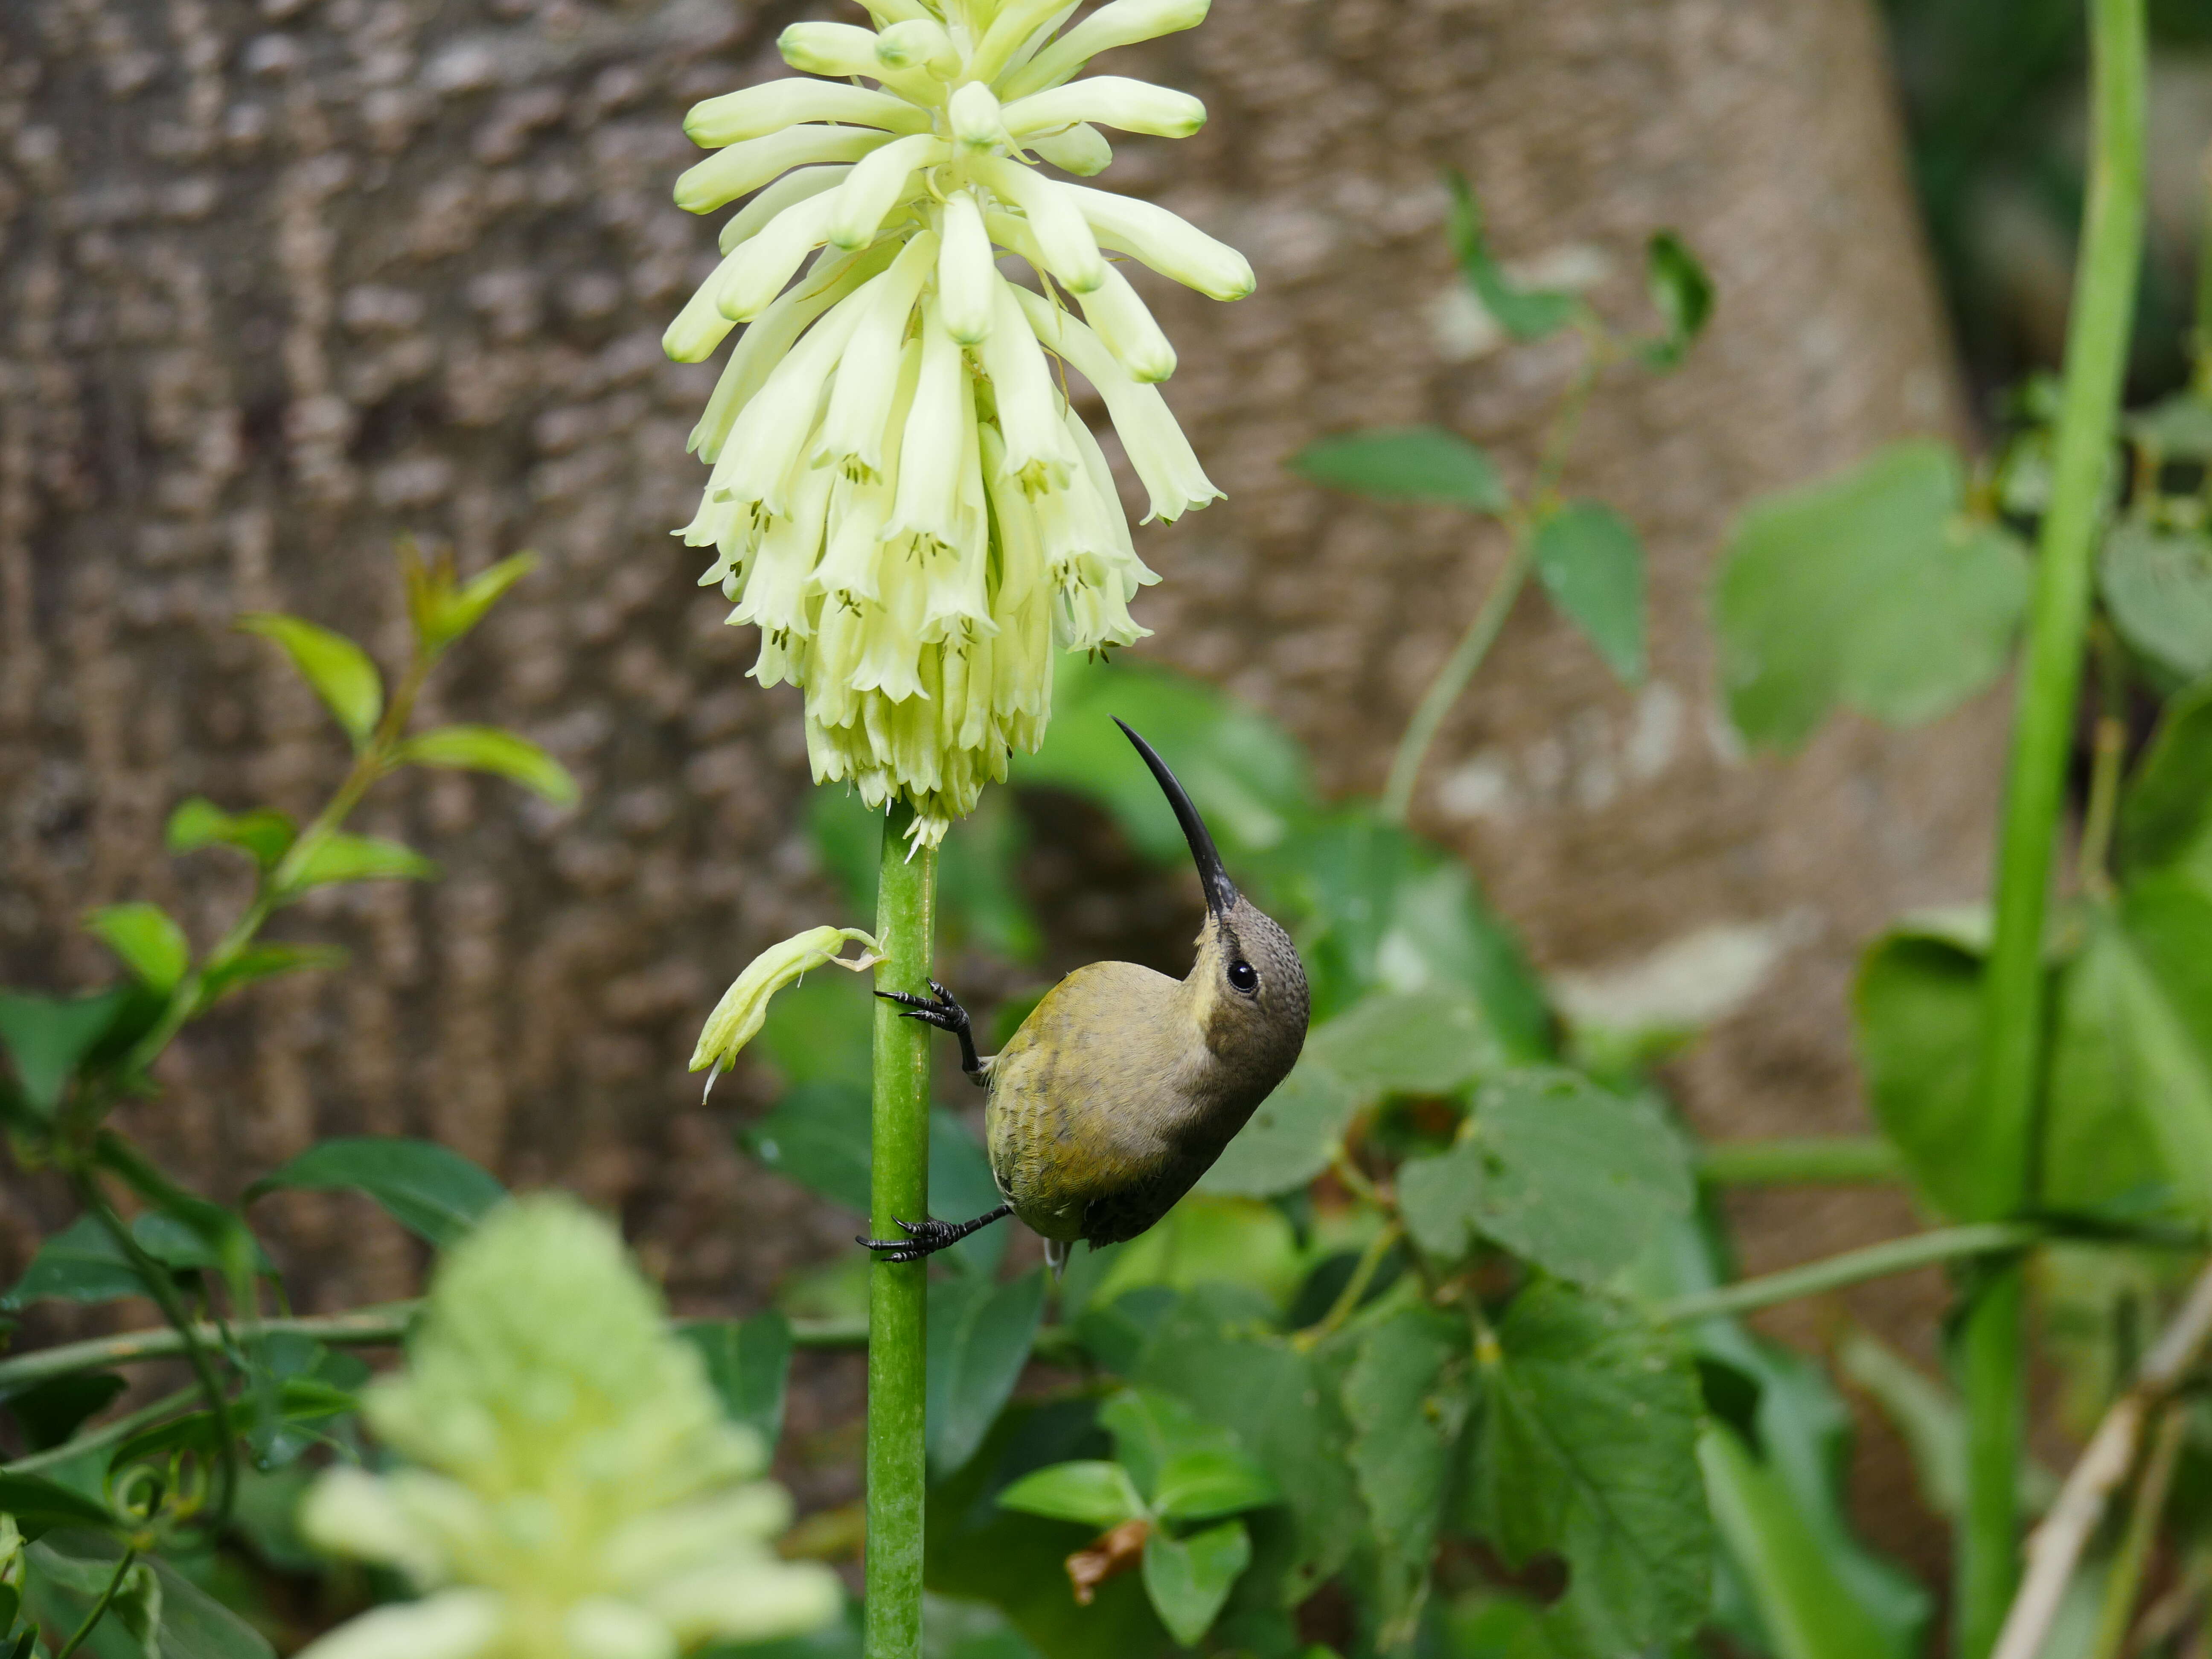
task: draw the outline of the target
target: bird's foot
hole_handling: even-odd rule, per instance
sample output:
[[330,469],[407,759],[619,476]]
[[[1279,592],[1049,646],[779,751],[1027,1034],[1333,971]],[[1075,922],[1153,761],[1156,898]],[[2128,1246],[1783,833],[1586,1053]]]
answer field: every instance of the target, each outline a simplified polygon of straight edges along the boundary
[[965,1230],[955,1224],[930,1218],[918,1223],[908,1223],[893,1217],[895,1224],[906,1236],[903,1239],[879,1240],[857,1236],[855,1242],[872,1250],[882,1253],[881,1259],[894,1263],[918,1261],[956,1243],[965,1235]]
[[932,979],[929,983],[933,996],[926,998],[908,993],[877,991],[876,996],[901,1005],[904,1012],[902,1017],[917,1019],[957,1036],[970,1030],[970,1016],[944,985]]

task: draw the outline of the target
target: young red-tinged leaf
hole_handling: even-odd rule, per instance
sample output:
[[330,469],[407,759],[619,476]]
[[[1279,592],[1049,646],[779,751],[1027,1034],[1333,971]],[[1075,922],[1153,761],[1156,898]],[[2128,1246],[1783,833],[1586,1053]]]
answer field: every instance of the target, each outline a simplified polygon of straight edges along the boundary
[[1045,1517],[1106,1528],[1140,1516],[1146,1508],[1127,1474],[1117,1462],[1097,1460],[1065,1462],[1039,1469],[1018,1480],[998,1494],[999,1506]]
[[247,852],[265,869],[274,867],[297,837],[296,825],[289,816],[273,809],[259,809],[240,814],[229,814],[204,798],[195,797],[180,803],[168,819],[166,839],[169,851],[179,854],[213,845],[229,845]]
[[285,650],[296,669],[317,693],[359,748],[368,741],[383,709],[382,680],[371,659],[357,644],[343,635],[297,617],[275,613],[250,613],[239,618],[238,628],[271,640]]
[[86,914],[84,927],[112,950],[135,977],[153,991],[165,995],[174,989],[189,967],[191,949],[180,927],[159,907],[142,901],[102,907]]
[[395,878],[428,880],[439,873],[436,864],[402,844],[380,838],[333,832],[313,849],[289,884],[289,891],[295,893],[319,885],[345,882]]
[[399,762],[441,768],[483,771],[502,776],[529,788],[557,805],[567,805],[576,800],[577,788],[568,771],[538,745],[510,732],[485,726],[456,725],[434,729],[408,739],[397,752]]

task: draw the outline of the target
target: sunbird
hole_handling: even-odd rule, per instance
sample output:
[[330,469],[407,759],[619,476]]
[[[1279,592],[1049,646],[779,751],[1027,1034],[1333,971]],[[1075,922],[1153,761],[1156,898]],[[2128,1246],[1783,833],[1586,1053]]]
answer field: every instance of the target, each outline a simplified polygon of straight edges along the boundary
[[1173,773],[1140,735],[1116,719],[1164,792],[1188,841],[1208,908],[1191,972],[1182,981],[1122,961],[1091,963],[1068,975],[1046,994],[998,1055],[978,1057],[968,1012],[942,984],[930,981],[931,996],[878,991],[915,1018],[956,1036],[966,1075],[988,1091],[988,1154],[1002,1205],[967,1222],[895,1220],[904,1238],[856,1240],[891,1261],[916,1261],[1011,1214],[1041,1237],[1055,1275],[1078,1239],[1098,1247],[1136,1237],[1160,1219],[1199,1180],[1298,1059],[1309,1023],[1310,994],[1304,966],[1288,933],[1239,892],[1226,873],[1206,823]]

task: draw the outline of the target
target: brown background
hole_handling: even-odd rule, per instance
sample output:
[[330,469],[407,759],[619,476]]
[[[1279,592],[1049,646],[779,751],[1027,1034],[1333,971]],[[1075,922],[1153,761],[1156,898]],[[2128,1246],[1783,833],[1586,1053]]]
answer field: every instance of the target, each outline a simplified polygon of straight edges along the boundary
[[[72,920],[88,903],[141,896],[173,906],[205,943],[242,891],[222,854],[167,859],[159,827],[184,794],[311,811],[343,763],[329,724],[262,643],[225,631],[234,611],[280,606],[353,630],[392,662],[404,641],[386,548],[402,530],[450,544],[468,569],[526,546],[547,559],[434,687],[432,715],[513,722],[575,769],[584,803],[557,815],[488,780],[413,776],[381,787],[360,827],[410,839],[446,865],[437,885],[359,889],[301,906],[281,931],[352,944],[353,969],[263,988],[181,1042],[135,1127],[175,1169],[225,1194],[322,1134],[432,1135],[525,1182],[558,1181],[620,1206],[685,1303],[751,1306],[784,1268],[833,1248],[837,1224],[730,1150],[745,1079],[703,1110],[682,1065],[712,997],[758,945],[832,913],[797,819],[806,783],[795,695],[744,681],[752,647],[692,585],[699,558],[672,542],[702,477],[683,444],[714,371],[664,362],[659,331],[712,259],[713,228],[669,205],[688,103],[776,71],[772,38],[801,8],[696,0],[614,6],[575,0],[24,0],[0,9],[0,963],[12,983],[92,984],[111,970]],[[1860,1127],[1842,1000],[1856,946],[1895,909],[1975,891],[1997,765],[1996,700],[1919,735],[1838,721],[1792,764],[1744,759],[1717,722],[1704,592],[1731,515],[1751,496],[1837,468],[1889,437],[1959,425],[1953,370],[1905,184],[1879,28],[1858,0],[1221,0],[1206,27],[1117,63],[1199,92],[1213,118],[1187,143],[1130,139],[1104,184],[1164,201],[1249,252],[1261,292],[1229,308],[1149,284],[1185,367],[1167,391],[1228,501],[1140,543],[1166,580],[1141,607],[1149,655],[1233,686],[1312,744],[1331,789],[1377,788],[1396,732],[1503,554],[1499,536],[1452,514],[1376,509],[1291,482],[1280,459],[1319,433],[1437,419],[1493,447],[1516,479],[1573,362],[1571,341],[1486,351],[1453,303],[1438,169],[1462,167],[1486,195],[1500,247],[1640,325],[1642,240],[1672,224],[1710,261],[1721,296],[1711,337],[1673,379],[1624,369],[1601,386],[1567,484],[1624,510],[1652,548],[1653,681],[1629,693],[1538,599],[1526,605],[1437,747],[1418,821],[1464,850],[1547,969],[1692,1000],[1739,975],[1748,994],[1675,1072],[1690,1115],[1707,1131],[1760,1134]],[[299,1198],[264,1215],[311,1307],[404,1293],[410,1247],[349,1203]],[[1741,1205],[1753,1265],[1796,1258],[1902,1225],[1902,1200],[1791,1194]],[[64,1211],[51,1189],[13,1177],[1,1195],[0,1273]],[[1925,1285],[1864,1303],[1933,1311]]]

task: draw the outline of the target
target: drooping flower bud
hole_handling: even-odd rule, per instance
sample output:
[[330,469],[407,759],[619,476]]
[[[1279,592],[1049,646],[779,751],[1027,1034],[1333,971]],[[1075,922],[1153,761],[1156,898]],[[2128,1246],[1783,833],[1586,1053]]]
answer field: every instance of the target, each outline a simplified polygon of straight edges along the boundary
[[[1197,131],[1206,112],[1188,94],[1115,76],[1073,80],[1096,53],[1197,25],[1207,0],[1113,0],[1055,39],[1067,0],[861,0],[875,26],[796,23],[779,40],[787,63],[827,81],[780,80],[706,100],[690,113],[686,133],[717,153],[678,181],[678,204],[704,213],[757,191],[722,233],[724,261],[667,331],[666,350],[683,362],[708,357],[737,322],[746,325],[691,442],[713,471],[685,541],[716,552],[704,579],[737,603],[730,619],[763,630],[755,678],[804,688],[809,751],[817,781],[849,781],[872,806],[902,797],[916,808],[916,841],[933,843],[1046,727],[1052,647],[1091,652],[1144,637],[1127,607],[1154,575],[1138,559],[1103,453],[1067,404],[1068,368],[1099,392],[1158,518],[1170,520],[1218,496],[1155,386],[1176,369],[1175,349],[1111,258],[1124,254],[1218,300],[1249,295],[1253,274],[1241,255],[1156,205],[1054,179],[1038,163],[1089,177],[1113,158],[1100,127],[1176,137]],[[1035,289],[1013,284],[1001,264],[1007,254],[1027,264]]]

